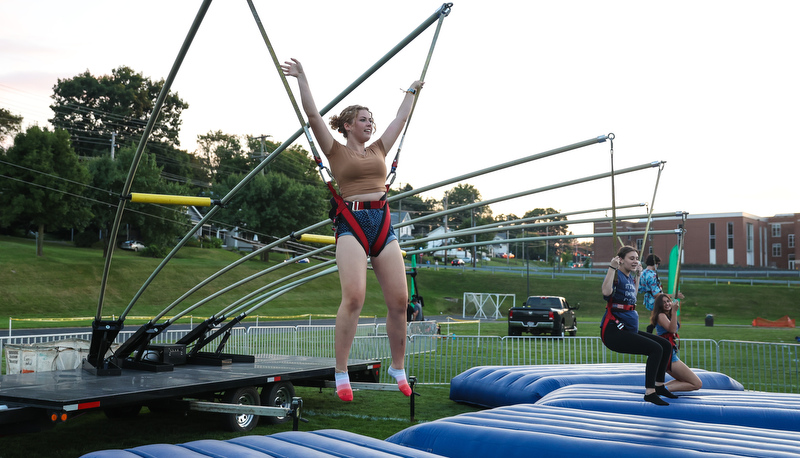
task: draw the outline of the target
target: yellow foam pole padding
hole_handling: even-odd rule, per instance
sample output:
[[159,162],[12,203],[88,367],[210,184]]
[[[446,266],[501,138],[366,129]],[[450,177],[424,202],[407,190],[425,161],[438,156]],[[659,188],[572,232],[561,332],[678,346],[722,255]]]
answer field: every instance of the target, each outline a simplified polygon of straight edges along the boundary
[[[336,241],[334,236],[329,236],[313,234],[301,234],[298,239],[295,235],[298,241],[302,242],[315,243],[331,244],[335,244]],[[404,257],[407,253],[403,250],[400,251]]]
[[212,202],[211,198],[205,197],[184,196],[172,195],[146,194],[147,193],[131,193],[131,202],[176,205],[211,206]]
[[313,234],[301,234],[298,240],[302,242],[315,243],[331,244],[335,244],[335,236],[329,236]]

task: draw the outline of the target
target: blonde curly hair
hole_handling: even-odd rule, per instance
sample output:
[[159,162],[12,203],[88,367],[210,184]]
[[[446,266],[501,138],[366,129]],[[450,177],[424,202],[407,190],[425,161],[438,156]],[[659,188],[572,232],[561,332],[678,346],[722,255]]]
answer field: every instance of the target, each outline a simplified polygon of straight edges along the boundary
[[344,109],[339,115],[335,115],[330,118],[329,124],[332,129],[342,134],[347,138],[347,133],[344,127],[344,123],[353,124],[358,113],[362,110],[368,111],[370,114],[370,121],[372,122],[373,132],[376,130],[376,124],[372,118],[372,112],[366,107],[358,105],[352,105]]

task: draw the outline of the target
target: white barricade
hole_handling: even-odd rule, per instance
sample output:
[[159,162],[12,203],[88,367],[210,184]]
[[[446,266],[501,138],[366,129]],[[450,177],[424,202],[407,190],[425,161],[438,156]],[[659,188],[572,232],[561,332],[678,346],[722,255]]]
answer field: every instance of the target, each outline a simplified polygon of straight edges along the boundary
[[494,309],[491,319],[502,319],[503,317],[500,311],[500,307],[509,296],[512,300],[511,308],[515,306],[515,294],[479,293],[465,292],[463,297],[462,318],[466,318],[467,303],[475,304],[476,314],[471,318],[480,318],[487,319],[488,317],[483,308],[487,308],[490,312],[493,305]]

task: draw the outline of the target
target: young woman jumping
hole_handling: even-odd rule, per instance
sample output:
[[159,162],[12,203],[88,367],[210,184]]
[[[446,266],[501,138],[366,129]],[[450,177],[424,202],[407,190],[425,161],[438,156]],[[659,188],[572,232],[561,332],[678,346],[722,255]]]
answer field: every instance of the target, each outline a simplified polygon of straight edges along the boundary
[[351,221],[336,217],[336,259],[340,280],[342,299],[336,316],[335,335],[336,377],[337,394],[343,401],[352,401],[353,394],[349,379],[347,361],[365,299],[367,262],[369,257],[387,304],[386,328],[389,340],[392,362],[387,372],[396,379],[400,391],[408,397],[412,394],[404,369],[404,361],[406,338],[406,310],[408,299],[405,266],[397,238],[389,222],[387,228],[388,210],[385,199],[387,170],[385,160],[387,153],[400,135],[412,108],[415,94],[424,84],[415,80],[404,95],[395,117],[387,126],[379,139],[367,145],[376,130],[372,114],[368,108],[356,105],[345,108],[340,115],[331,117],[329,126],[344,136],[345,145],[333,138],[315,104],[306,75],[300,62],[294,58],[281,65],[285,75],[297,78],[303,107],[317,143],[328,159],[340,193],[354,217]]

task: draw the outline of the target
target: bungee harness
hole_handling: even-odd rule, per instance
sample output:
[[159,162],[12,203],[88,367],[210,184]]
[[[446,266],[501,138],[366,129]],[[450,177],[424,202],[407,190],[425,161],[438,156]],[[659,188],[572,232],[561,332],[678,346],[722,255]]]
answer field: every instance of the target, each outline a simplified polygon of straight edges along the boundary
[[605,342],[605,331],[608,324],[613,322],[618,329],[623,330],[625,325],[613,315],[613,310],[617,310],[628,311],[635,310],[636,306],[635,305],[614,303],[613,301],[616,288],[619,281],[618,272],[615,272],[615,277],[614,279],[612,293],[609,297],[607,303],[605,316],[602,324],[601,325],[601,341]]
[[[331,205],[329,216],[333,222],[333,229],[336,230],[337,222],[338,218],[343,217],[351,229],[354,236],[369,257],[378,256],[385,246],[391,226],[391,217],[388,205],[386,199],[386,192],[379,201],[357,202],[345,201],[333,186],[329,180],[326,184],[333,197],[330,199]],[[366,210],[371,209],[382,209],[382,215],[376,238],[371,243],[361,223],[357,218],[353,211]],[[336,232],[336,241],[340,235]],[[387,191],[390,185],[386,185]]]

